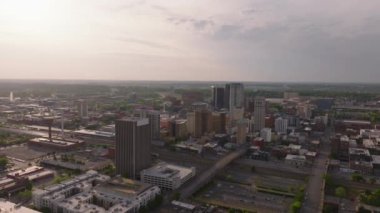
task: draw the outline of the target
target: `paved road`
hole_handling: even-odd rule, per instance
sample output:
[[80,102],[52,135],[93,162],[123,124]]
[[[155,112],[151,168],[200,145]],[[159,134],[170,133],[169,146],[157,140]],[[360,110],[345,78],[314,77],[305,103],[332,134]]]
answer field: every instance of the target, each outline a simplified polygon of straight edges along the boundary
[[209,169],[204,172],[196,179],[180,191],[182,197],[180,198],[185,199],[189,197],[203,186],[207,184],[217,173],[218,172],[234,160],[245,154],[247,150],[247,146],[244,146],[236,150],[225,156],[219,160]]
[[328,139],[330,135],[329,131],[321,141],[321,146],[319,155],[315,161],[310,175],[308,184],[306,188],[305,193],[307,198],[304,202],[302,207],[301,212],[306,213],[317,213],[322,212],[321,205],[321,200],[323,197],[323,190],[322,192],[324,175],[326,171],[326,165],[330,151],[329,152],[330,147]]

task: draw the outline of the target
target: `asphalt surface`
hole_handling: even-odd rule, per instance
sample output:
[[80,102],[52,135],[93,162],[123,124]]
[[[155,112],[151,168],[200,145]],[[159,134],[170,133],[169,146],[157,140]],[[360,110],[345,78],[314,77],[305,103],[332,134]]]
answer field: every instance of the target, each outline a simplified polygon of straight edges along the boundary
[[322,212],[321,200],[323,197],[323,183],[324,175],[326,171],[326,164],[328,159],[330,146],[328,139],[330,134],[328,133],[321,141],[321,146],[319,155],[316,159],[313,166],[311,173],[309,177],[309,181],[305,191],[305,200],[301,209],[301,213],[317,213]]

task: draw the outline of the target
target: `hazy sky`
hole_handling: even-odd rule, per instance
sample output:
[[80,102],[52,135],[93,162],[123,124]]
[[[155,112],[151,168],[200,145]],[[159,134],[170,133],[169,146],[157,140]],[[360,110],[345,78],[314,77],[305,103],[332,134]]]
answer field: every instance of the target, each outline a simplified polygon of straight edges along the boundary
[[190,80],[279,81],[380,82],[380,0],[374,0],[190,0],[37,0],[0,0],[0,78],[45,79],[96,79],[119,80]]

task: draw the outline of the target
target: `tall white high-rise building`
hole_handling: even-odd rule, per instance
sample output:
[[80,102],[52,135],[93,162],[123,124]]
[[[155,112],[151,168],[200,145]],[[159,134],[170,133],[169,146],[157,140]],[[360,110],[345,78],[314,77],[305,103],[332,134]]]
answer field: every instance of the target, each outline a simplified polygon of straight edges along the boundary
[[265,98],[261,97],[256,97],[254,100],[254,131],[261,131],[265,126],[265,116],[266,102]]
[[244,106],[244,85],[241,83],[229,83],[231,84],[226,84],[224,94],[225,104],[224,102],[225,107],[231,111],[232,110],[235,108],[243,108]]
[[77,103],[77,108],[78,114],[81,118],[85,118],[88,117],[88,104],[86,100],[78,100]]
[[14,96],[12,91],[11,90],[9,98],[10,102],[14,102]]
[[263,138],[265,142],[270,142],[271,140],[272,132],[270,128],[263,128],[260,132],[260,137]]
[[280,134],[285,134],[287,133],[288,125],[288,120],[284,118],[280,117],[275,120],[275,131]]

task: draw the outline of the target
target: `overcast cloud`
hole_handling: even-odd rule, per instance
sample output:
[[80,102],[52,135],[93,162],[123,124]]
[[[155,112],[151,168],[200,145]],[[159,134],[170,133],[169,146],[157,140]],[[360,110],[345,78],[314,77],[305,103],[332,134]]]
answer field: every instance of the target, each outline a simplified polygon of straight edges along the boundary
[[118,80],[186,80],[257,81],[311,81],[334,82],[379,82],[380,76],[380,0],[370,0],[246,0],[223,1],[217,0],[138,0],[132,1],[110,0],[55,0],[0,0],[0,78],[45,79],[95,79]]

